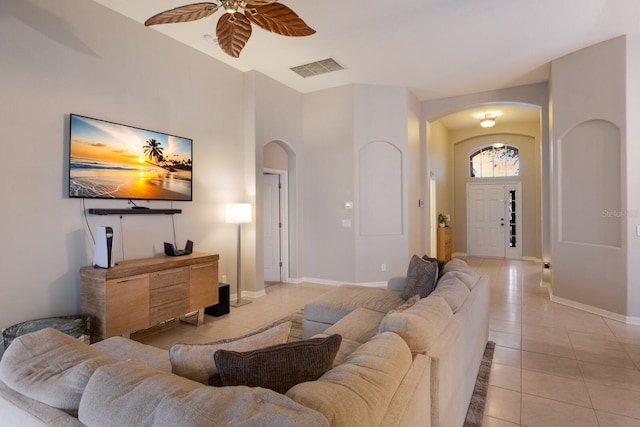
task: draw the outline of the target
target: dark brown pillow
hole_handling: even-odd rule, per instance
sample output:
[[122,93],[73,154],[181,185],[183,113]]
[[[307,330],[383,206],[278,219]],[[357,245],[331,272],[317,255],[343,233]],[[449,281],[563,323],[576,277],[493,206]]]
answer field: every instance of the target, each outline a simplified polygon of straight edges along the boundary
[[265,348],[247,352],[239,352],[224,350],[219,350],[214,353],[214,360],[223,386],[235,386],[240,385],[267,388],[283,394],[292,387],[300,382],[314,381],[327,371],[331,369],[342,340],[341,335],[336,334],[321,338],[315,338],[271,346]]
[[438,263],[425,260],[416,255],[413,255],[407,271],[407,279],[401,296],[405,301],[415,295],[420,295],[421,299],[427,297],[436,287],[438,275]]
[[438,258],[428,257],[430,256],[426,254],[421,258],[427,261],[436,262],[437,262],[438,266],[438,279],[440,279],[444,273],[444,267],[447,262],[447,261],[436,259]]

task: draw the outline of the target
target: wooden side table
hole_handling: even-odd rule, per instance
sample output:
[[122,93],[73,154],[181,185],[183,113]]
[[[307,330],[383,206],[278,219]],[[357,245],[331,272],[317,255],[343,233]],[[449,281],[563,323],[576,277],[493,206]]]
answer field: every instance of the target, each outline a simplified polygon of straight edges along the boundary
[[438,227],[437,236],[437,258],[441,260],[448,261],[451,259],[452,249],[452,232],[451,227]]

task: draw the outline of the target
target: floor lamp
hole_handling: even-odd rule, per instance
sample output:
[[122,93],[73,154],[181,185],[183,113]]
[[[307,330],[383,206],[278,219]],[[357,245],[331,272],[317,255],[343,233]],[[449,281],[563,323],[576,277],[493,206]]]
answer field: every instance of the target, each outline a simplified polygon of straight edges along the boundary
[[226,214],[225,221],[226,223],[237,224],[237,232],[238,236],[237,249],[237,298],[235,302],[230,302],[230,306],[237,307],[251,303],[248,299],[243,301],[241,296],[242,292],[241,283],[241,225],[244,223],[251,223],[252,219],[251,203],[228,203],[226,206]]

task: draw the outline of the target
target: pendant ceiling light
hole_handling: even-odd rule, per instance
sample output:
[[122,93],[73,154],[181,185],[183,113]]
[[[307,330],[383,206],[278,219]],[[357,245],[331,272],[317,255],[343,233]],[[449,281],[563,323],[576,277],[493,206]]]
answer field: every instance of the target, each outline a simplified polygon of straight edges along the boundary
[[480,121],[480,125],[484,128],[490,128],[494,126],[495,125],[497,116],[494,114],[485,114],[485,115]]

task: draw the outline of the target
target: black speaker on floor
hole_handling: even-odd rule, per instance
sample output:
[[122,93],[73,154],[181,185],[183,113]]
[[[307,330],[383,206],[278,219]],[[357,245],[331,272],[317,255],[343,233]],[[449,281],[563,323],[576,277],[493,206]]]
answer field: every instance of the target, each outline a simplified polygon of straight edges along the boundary
[[217,317],[224,315],[229,313],[230,309],[230,285],[223,283],[219,283],[218,296],[218,304],[210,306],[205,308],[205,314],[210,315]]

